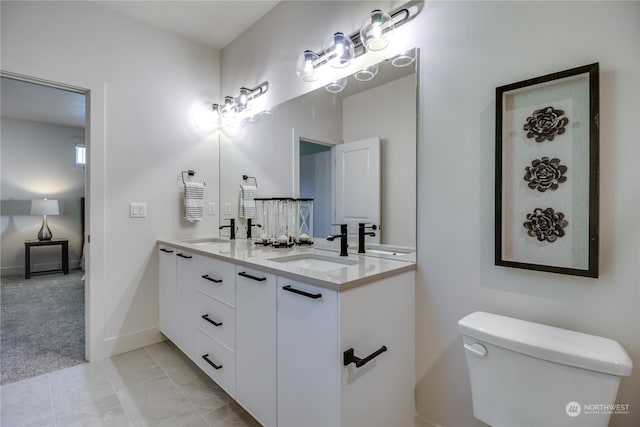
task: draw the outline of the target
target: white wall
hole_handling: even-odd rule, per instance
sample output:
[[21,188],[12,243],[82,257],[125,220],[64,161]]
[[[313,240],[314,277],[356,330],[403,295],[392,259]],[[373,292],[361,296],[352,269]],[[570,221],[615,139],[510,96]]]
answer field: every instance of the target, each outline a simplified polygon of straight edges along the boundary
[[[90,275],[89,291],[92,295],[90,329],[102,337],[94,345],[92,358],[123,351],[162,339],[158,329],[158,300],[156,239],[160,237],[189,237],[203,235],[217,235],[218,216],[206,217],[199,223],[189,224],[182,219],[180,171],[196,169],[194,180],[207,182],[205,199],[217,201],[218,177],[218,136],[197,121],[194,112],[197,107],[205,107],[219,98],[219,52],[120,15],[93,2],[2,2],[1,6],[1,57],[3,70],[84,87],[84,82],[92,83],[90,139],[100,145],[89,146],[91,190],[98,198],[91,201],[92,205],[104,209],[91,211],[91,249],[94,275]],[[144,219],[129,219],[128,202],[147,202],[149,216]],[[95,150],[104,150],[104,157],[97,156]]]
[[[80,198],[84,196],[84,168],[75,164],[75,144],[84,143],[84,129],[30,121],[2,116],[0,125],[2,153],[1,164],[1,193],[2,198],[1,219],[1,267],[2,275],[24,274],[24,240],[35,239],[42,224],[42,216],[30,216],[31,200],[42,198],[57,199],[59,203],[60,215],[47,217],[47,221],[54,238],[69,238],[69,259],[71,268],[78,268],[82,252],[81,203]],[[60,252],[60,246],[54,247],[32,249],[32,271],[38,271],[62,268]]]
[[[418,266],[416,300],[416,398],[418,415],[426,422],[450,427],[483,425],[473,417],[466,364],[456,321],[474,310],[484,310],[612,338],[620,342],[636,364],[632,376],[622,380],[617,402],[630,404],[631,414],[613,417],[611,426],[636,426],[640,424],[640,301],[638,260],[640,256],[639,185],[640,47],[640,2],[427,2],[418,17],[396,31],[401,40],[392,50],[416,46],[420,48],[418,180]],[[600,61],[600,279],[591,279],[498,267],[493,261],[494,207],[495,88],[503,84]],[[390,9],[389,2],[282,2],[222,52],[221,87],[226,93],[248,81],[270,80],[269,101],[275,104],[323,84],[323,80],[312,85],[298,81],[294,75],[296,57],[306,48],[319,50],[325,37],[338,30],[353,32],[373,8]]]
[[343,100],[343,138],[346,143],[377,136],[381,139],[381,218],[380,242],[385,244],[416,247],[416,79],[414,74],[348,97]]

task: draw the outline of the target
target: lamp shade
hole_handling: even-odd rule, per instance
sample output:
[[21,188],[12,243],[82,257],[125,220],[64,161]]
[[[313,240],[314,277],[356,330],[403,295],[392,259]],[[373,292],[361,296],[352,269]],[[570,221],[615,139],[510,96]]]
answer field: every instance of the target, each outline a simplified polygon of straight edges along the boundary
[[58,200],[38,199],[33,199],[31,205],[31,215],[59,215],[59,207]]

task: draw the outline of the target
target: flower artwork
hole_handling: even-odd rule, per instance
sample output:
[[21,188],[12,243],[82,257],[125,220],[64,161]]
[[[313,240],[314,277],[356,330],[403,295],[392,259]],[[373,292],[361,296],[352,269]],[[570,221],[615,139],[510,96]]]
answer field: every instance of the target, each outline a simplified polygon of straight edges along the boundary
[[496,87],[495,233],[495,265],[588,277],[598,277],[598,208],[599,204],[598,133],[599,99],[598,67],[595,63]]
[[568,221],[564,219],[564,214],[560,212],[555,212],[553,208],[547,208],[543,210],[537,207],[532,213],[527,214],[527,221],[524,222],[524,227],[528,230],[527,234],[532,237],[536,237],[540,242],[547,241],[553,243],[560,237],[563,237],[565,234],[563,229],[568,226]]
[[550,159],[547,157],[541,157],[543,158],[533,160],[530,166],[525,167],[525,171],[524,180],[528,182],[528,187],[532,189],[536,189],[540,192],[544,192],[548,189],[554,190],[558,189],[560,183],[564,182],[568,179],[564,175],[568,170],[567,166],[559,164],[562,162],[557,158]]
[[550,106],[534,111],[531,116],[527,118],[523,128],[527,133],[527,138],[535,138],[536,142],[541,143],[545,141],[545,140],[552,141],[556,135],[560,135],[565,132],[565,128],[569,121],[568,117],[564,117],[564,111],[556,109]]

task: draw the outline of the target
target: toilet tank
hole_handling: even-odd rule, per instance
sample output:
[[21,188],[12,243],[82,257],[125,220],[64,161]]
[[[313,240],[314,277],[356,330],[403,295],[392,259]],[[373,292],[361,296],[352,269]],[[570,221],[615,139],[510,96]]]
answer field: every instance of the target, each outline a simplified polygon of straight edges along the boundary
[[506,426],[607,426],[612,411],[604,406],[592,406],[614,404],[621,376],[629,376],[633,365],[625,350],[615,341],[608,339],[484,312],[475,312],[465,317],[458,322],[465,349],[471,384],[474,416],[493,427]]

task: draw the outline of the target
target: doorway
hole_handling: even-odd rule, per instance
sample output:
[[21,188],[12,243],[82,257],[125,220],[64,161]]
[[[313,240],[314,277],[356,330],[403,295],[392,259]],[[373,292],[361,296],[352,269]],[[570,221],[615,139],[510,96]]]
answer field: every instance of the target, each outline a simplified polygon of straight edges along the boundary
[[[77,155],[87,146],[88,136],[88,91],[2,72],[2,210],[2,381],[6,383],[81,363],[86,360],[88,307],[87,300],[88,276],[84,275],[85,224],[88,220],[89,209],[84,209],[87,185],[86,166]],[[63,269],[60,251],[56,246],[31,248],[30,268],[25,270],[25,241],[38,239],[36,235],[43,219],[33,215],[32,202],[45,199],[57,202],[57,214],[48,215],[47,222],[54,239],[68,240],[70,274],[42,274],[26,279],[22,272]]]
[[332,145],[300,138],[299,143],[299,198],[314,198],[313,231],[314,236],[327,236],[331,234],[331,225],[333,221],[333,160]]

